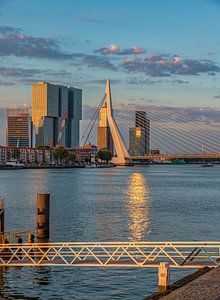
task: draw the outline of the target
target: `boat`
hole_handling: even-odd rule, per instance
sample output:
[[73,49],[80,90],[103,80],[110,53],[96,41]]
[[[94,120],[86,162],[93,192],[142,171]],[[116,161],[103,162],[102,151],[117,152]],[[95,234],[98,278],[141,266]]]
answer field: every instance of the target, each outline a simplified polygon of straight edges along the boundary
[[11,160],[6,162],[5,166],[8,167],[15,168],[18,169],[23,168],[26,166],[24,164],[19,162],[19,161],[11,159]]
[[184,159],[176,159],[170,162],[172,163],[170,164],[175,165],[185,165],[186,163]]
[[213,163],[204,163],[200,166],[203,167],[213,167]]

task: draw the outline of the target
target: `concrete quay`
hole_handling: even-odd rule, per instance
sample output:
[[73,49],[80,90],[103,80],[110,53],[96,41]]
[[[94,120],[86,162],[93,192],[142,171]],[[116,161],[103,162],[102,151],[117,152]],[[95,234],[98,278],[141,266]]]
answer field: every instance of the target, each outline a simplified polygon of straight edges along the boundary
[[144,300],[158,300],[156,299],[165,300],[215,300],[220,299],[220,267],[218,267],[213,269],[205,268],[194,273],[186,277],[171,285],[169,289],[166,292],[160,293],[159,292],[145,298]]

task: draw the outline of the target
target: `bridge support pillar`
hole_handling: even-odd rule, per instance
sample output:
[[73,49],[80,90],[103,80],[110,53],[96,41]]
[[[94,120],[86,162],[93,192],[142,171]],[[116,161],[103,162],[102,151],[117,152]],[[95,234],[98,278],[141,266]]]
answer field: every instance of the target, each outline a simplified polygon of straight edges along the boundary
[[50,210],[50,195],[49,193],[43,194],[45,193],[38,193],[37,196],[37,238],[49,238],[49,228]]
[[163,292],[167,290],[170,284],[170,274],[169,263],[165,262],[161,262],[158,268],[158,287],[160,292]]
[[4,199],[0,197],[0,243],[3,243],[4,241]]

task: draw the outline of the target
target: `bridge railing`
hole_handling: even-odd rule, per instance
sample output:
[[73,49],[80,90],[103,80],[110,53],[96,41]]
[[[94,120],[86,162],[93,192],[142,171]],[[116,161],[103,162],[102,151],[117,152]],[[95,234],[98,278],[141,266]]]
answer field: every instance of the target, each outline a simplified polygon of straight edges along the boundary
[[207,154],[156,154],[152,154],[141,156],[130,156],[131,159],[136,160],[141,160],[145,159],[148,160],[152,160],[171,159],[220,159],[220,153],[211,153]]
[[0,244],[0,266],[76,266],[99,267],[137,267],[148,268],[152,267],[157,268],[161,262],[168,262],[171,268],[201,268],[205,266],[216,267],[220,265],[220,242],[60,242],[62,243],[6,244]]

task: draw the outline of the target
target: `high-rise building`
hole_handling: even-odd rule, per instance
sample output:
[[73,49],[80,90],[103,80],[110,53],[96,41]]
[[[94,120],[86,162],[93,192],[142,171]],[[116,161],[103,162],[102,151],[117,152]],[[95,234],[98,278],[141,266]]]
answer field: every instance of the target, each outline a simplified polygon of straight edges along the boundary
[[82,119],[82,90],[77,88],[51,84],[46,82],[39,82],[32,85],[32,121],[35,127],[36,135],[36,145],[43,145],[54,146],[58,143],[64,147],[75,148],[79,143],[80,120]]
[[21,147],[30,147],[32,146],[31,142],[32,132],[31,119],[29,113],[28,108],[11,108],[7,110],[7,121],[6,138],[7,144],[8,146]]
[[105,103],[104,106],[101,107],[100,112],[100,120],[98,130],[98,134],[97,138],[98,142],[98,149],[106,149],[110,151],[113,156],[113,142],[111,134],[110,129],[107,118],[107,107]]
[[129,129],[129,153],[130,155],[134,155],[141,156],[145,154],[148,154],[150,145],[150,120],[146,118],[146,112],[144,111],[136,111],[135,114],[135,127]]

